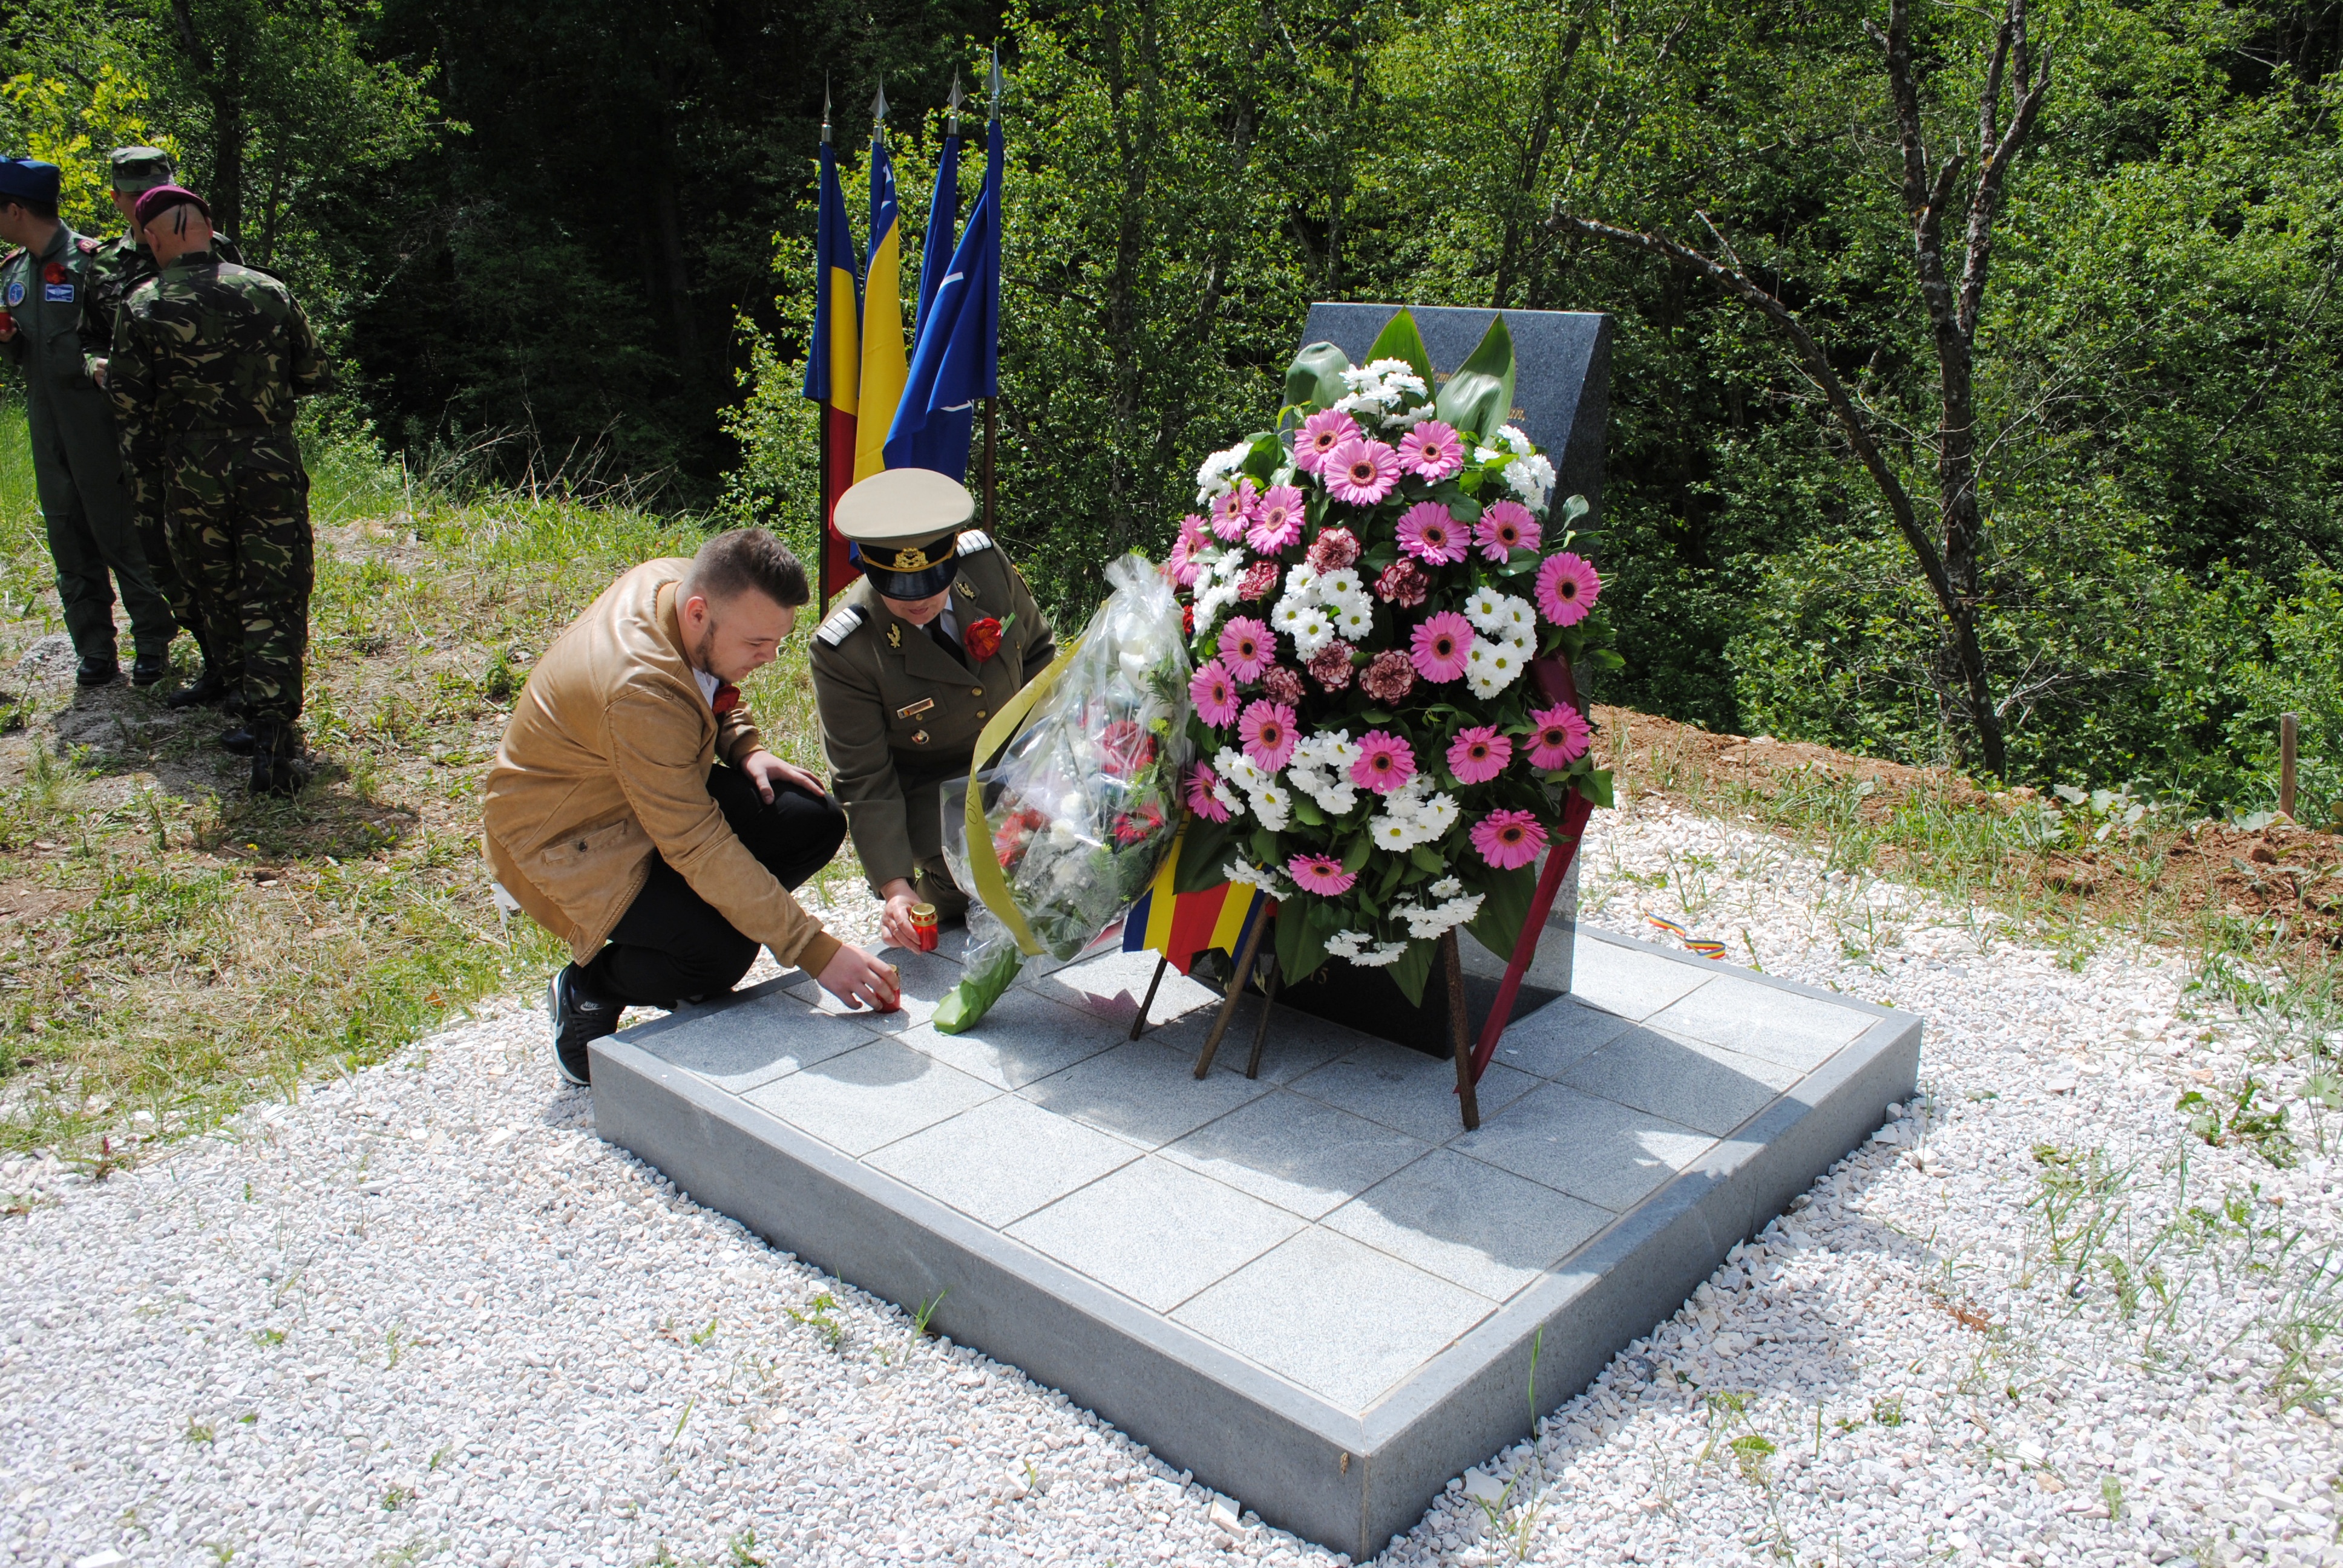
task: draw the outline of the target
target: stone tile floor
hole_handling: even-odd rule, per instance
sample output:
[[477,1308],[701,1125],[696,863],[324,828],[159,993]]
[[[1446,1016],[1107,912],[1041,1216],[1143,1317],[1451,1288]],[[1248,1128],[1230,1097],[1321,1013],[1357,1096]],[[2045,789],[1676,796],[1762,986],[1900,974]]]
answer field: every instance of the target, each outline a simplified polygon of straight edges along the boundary
[[1258,1080],[1242,1077],[1257,1002],[1245,1002],[1207,1081],[1192,1070],[1217,999],[1202,986],[1167,973],[1141,1040],[1125,1038],[1154,959],[1111,952],[1017,987],[970,1032],[943,1036],[928,1020],[958,973],[959,932],[935,955],[889,953],[905,970],[905,1008],[893,1015],[851,1014],[802,975],[788,974],[719,1009],[687,1010],[628,1034],[632,1043],[1352,1412],[1360,1412],[1693,1162],[1875,1021],[1875,1014],[1689,966],[1614,940],[1578,940],[1573,993],[1515,1022],[1480,1085],[1483,1127],[1463,1131],[1449,1064],[1308,1016],[1278,1011]]

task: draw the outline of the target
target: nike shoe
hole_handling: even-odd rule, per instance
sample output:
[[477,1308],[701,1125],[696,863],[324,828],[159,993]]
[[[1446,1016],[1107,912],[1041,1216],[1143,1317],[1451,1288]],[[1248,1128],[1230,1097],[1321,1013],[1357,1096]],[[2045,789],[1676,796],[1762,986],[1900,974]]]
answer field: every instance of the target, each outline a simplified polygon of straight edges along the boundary
[[548,1000],[549,1020],[558,1068],[565,1081],[578,1086],[590,1086],[590,1041],[617,1033],[622,1007],[590,995],[575,963],[558,971],[548,983]]

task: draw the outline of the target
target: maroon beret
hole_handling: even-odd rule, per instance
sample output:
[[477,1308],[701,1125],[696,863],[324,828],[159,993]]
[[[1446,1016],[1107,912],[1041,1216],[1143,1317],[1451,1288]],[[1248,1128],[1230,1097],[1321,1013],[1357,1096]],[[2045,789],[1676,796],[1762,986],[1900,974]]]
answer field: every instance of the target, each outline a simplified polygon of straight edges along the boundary
[[206,222],[211,218],[207,204],[196,193],[177,185],[166,184],[148,189],[140,196],[134,208],[134,219],[142,228],[163,212],[182,205],[192,205],[202,213]]

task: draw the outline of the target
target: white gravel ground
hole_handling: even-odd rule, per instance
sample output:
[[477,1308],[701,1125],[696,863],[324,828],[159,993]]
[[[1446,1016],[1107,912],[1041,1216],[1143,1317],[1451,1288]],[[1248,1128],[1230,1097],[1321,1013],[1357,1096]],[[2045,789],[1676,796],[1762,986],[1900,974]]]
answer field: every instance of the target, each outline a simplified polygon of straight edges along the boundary
[[[0,1222],[0,1552],[34,1564],[281,1563],[709,1563],[1342,1562],[1226,1509],[1096,1419],[965,1348],[915,1337],[905,1316],[753,1240],[593,1137],[587,1096],[558,1087],[535,1014],[508,1009],[96,1186],[31,1161],[0,1168],[0,1191],[36,1195],[29,1215]],[[2110,943],[2086,957],[2033,946],[1891,886],[1833,878],[1772,839],[1647,805],[1598,819],[1585,873],[1589,919],[1639,937],[1663,913],[1782,974],[1906,1007],[1927,1018],[1923,1096],[1540,1432],[1464,1478],[1385,1557],[1389,1563],[2343,1563],[2337,1537],[2338,1434],[2322,1413],[2339,1297],[2324,1267],[2338,1239],[2331,1129],[2298,1094],[2304,1070],[2188,993],[2186,960]],[[2178,1094],[2233,1091],[2250,1071],[2289,1112],[2294,1164],[2190,1138]]]

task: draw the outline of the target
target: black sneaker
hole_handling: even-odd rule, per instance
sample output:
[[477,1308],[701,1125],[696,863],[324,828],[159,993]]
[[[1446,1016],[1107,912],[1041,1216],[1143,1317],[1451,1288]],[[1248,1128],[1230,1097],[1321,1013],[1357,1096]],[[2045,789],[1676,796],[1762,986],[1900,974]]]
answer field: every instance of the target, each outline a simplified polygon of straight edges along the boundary
[[214,669],[206,666],[196,680],[172,693],[164,699],[166,709],[176,709],[222,703],[229,695],[228,687]]
[[564,1080],[576,1086],[590,1085],[590,1041],[616,1034],[623,1008],[592,996],[587,990],[575,964],[564,966],[548,982],[548,1006],[557,1064]]
[[119,676],[120,668],[117,658],[113,656],[88,656],[81,658],[76,668],[76,684],[83,688],[98,688],[110,684]]

